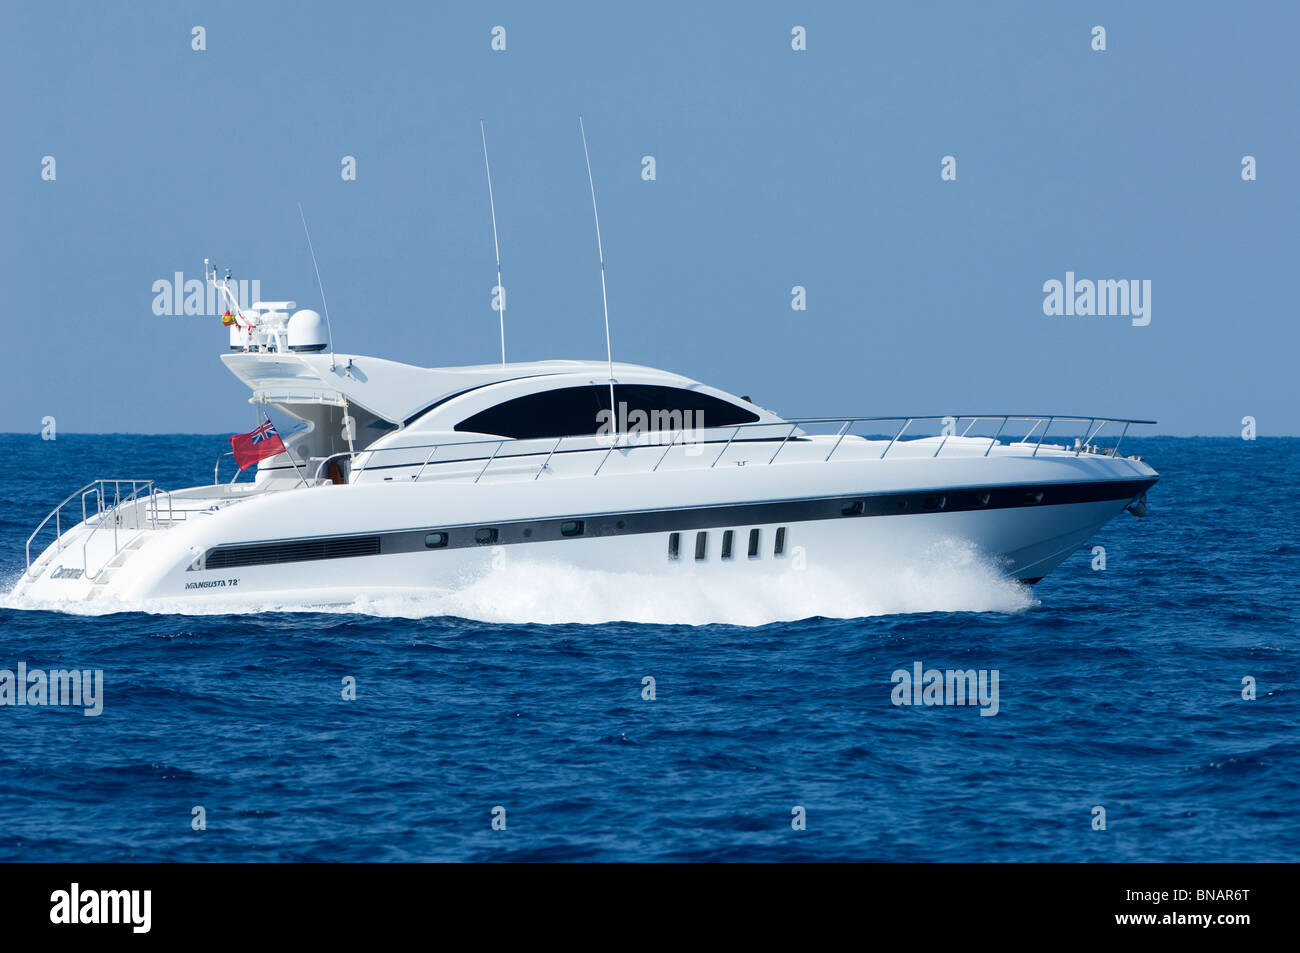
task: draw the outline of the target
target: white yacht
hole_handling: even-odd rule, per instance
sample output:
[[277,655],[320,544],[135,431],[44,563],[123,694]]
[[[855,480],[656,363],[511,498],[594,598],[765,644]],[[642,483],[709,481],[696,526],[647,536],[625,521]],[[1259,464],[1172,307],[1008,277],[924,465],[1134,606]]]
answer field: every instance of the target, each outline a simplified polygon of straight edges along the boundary
[[480,579],[503,559],[526,558],[584,569],[625,570],[654,576],[665,588],[701,573],[723,587],[742,573],[761,580],[818,561],[850,569],[917,553],[941,539],[971,543],[1012,578],[1034,584],[1125,508],[1140,516],[1157,473],[1137,457],[1119,455],[1120,440],[1136,420],[1038,415],[787,419],[744,398],[679,375],[633,364],[561,360],[436,368],[333,352],[319,315],[289,302],[259,302],[235,310],[224,364],[251,389],[251,402],[301,423],[284,438],[285,451],[258,462],[254,478],[169,490],[148,479],[101,478],[75,492],[53,509],[27,542],[26,569],[12,594],[50,603],[114,599],[145,606],[181,599],[319,605],[452,588]]

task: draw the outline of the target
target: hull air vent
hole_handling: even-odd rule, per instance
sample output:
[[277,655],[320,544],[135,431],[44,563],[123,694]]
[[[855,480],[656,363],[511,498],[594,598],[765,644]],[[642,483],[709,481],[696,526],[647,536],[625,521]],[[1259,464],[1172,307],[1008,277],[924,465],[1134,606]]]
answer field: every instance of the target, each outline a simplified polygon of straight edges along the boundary
[[219,546],[208,553],[205,562],[205,569],[210,570],[269,564],[378,555],[380,551],[380,536],[357,537],[331,538],[285,542]]

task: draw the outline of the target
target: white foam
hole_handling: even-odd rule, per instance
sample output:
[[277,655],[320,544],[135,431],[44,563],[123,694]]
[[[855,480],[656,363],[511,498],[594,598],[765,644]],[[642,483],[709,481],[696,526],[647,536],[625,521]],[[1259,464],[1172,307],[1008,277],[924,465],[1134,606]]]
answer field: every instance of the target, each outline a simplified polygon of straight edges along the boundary
[[695,625],[719,623],[753,626],[812,617],[851,618],[919,612],[1020,612],[1038,604],[1030,589],[1005,577],[969,544],[953,541],[937,544],[913,560],[862,561],[843,567],[810,565],[801,569],[791,560],[788,569],[777,574],[745,573],[745,564],[711,565],[706,572],[693,572],[689,562],[669,578],[639,573],[588,570],[521,559],[512,560],[454,588],[358,598],[341,605],[288,604],[245,597],[201,602],[184,599],[153,601],[137,606],[109,599],[75,603],[41,604],[4,595],[0,602],[6,608],[45,609],[82,615],[137,611],[159,614],[201,615],[265,611],[352,613],[399,618],[453,616],[494,623],[602,623],[616,621]]

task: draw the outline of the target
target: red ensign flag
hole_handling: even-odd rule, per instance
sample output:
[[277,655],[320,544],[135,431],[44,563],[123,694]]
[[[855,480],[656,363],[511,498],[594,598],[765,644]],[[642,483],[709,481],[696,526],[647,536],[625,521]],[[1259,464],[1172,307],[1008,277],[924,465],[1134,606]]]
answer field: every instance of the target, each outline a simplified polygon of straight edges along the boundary
[[251,432],[232,436],[230,440],[237,465],[240,471],[265,458],[285,452],[285,446],[271,422],[267,419],[264,423]]

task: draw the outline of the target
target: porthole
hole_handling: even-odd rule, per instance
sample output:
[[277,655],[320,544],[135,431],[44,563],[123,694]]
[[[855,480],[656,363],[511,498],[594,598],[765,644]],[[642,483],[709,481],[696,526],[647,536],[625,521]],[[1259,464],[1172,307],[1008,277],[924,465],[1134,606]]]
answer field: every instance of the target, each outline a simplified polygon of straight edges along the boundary
[[496,543],[498,539],[498,530],[493,527],[484,527],[476,530],[475,535],[475,540],[477,544],[483,545]]
[[668,535],[668,558],[671,560],[676,560],[680,558],[680,533],[675,532]]
[[748,549],[748,558],[758,558],[759,554],[760,538],[760,531],[757,527],[749,532]]
[[775,535],[774,556],[782,556],[785,550],[787,532],[786,527],[778,527]]
[[725,560],[729,560],[733,558],[733,546],[734,532],[731,530],[727,530],[723,533],[721,553],[721,558]]
[[865,509],[864,501],[860,500],[855,500],[843,504],[841,511],[843,516],[859,516],[863,514]]
[[447,546],[449,541],[449,536],[447,532],[438,531],[426,534],[424,543],[427,548],[442,548]]
[[923,498],[923,508],[927,510],[943,510],[946,504],[946,497],[942,495],[931,495]]
[[583,535],[585,530],[585,522],[582,520],[571,520],[562,522],[560,528],[561,535],[565,537],[573,537]]
[[1043,491],[1027,491],[1024,496],[1024,501],[1026,505],[1036,505],[1041,503],[1044,495]]
[[695,545],[695,558],[697,561],[704,560],[707,555],[707,542],[708,532],[701,531],[697,533]]

